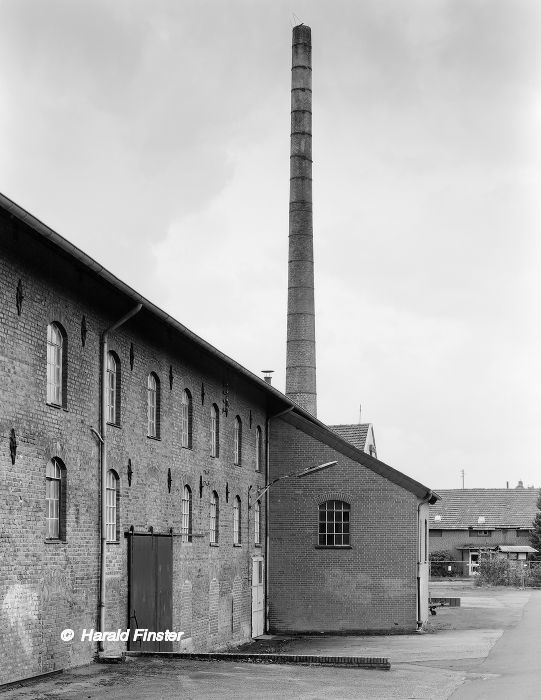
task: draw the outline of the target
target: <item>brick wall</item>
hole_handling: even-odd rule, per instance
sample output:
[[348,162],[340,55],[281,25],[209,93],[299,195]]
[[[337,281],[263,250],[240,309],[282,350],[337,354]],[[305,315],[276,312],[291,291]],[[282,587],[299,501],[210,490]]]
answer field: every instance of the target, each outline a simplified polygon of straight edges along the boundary
[[[280,419],[272,422],[270,437],[270,478],[337,459],[337,465],[309,476],[284,480],[270,489],[269,534],[269,623],[272,632],[383,632],[415,631],[417,616],[416,603],[418,538],[417,521],[417,499],[414,495]],[[318,549],[318,505],[328,499],[345,500],[351,505],[351,549]]]
[[[134,305],[38,240],[16,221],[0,215],[0,560],[2,564],[0,580],[0,683],[91,661],[97,645],[80,641],[80,630],[97,627],[99,540],[99,444],[89,428],[99,426],[100,333]],[[265,472],[255,472],[255,435],[258,424],[265,431],[265,398],[224,367],[183,346],[144,311],[110,336],[109,345],[121,361],[121,425],[107,427],[108,464],[120,477],[120,542],[108,544],[106,629],[127,628],[127,539],[123,536],[132,526],[135,532],[173,532],[173,630],[187,632],[185,640],[174,648],[217,649],[250,636],[251,608],[250,592],[251,556],[263,550],[254,546],[253,519],[247,501],[265,481]],[[46,330],[52,320],[61,323],[68,337],[67,410],[46,405]],[[45,541],[45,471],[48,460],[59,456],[66,467],[66,541]],[[161,384],[161,440],[147,438],[147,375],[155,371]],[[186,386],[193,397],[193,442],[191,450],[180,446],[180,400]],[[181,543],[181,496],[185,483],[191,487],[193,499],[193,542]],[[209,445],[209,411],[213,401],[222,409],[227,397],[229,414],[220,413],[220,456],[211,459]],[[209,547],[209,499],[213,489],[220,497],[219,546]],[[243,420],[242,465],[233,466],[233,421],[237,414]],[[233,499],[238,494],[242,501],[242,547],[233,547]],[[59,632],[68,626],[76,631],[74,642],[62,643]],[[17,442],[15,466],[10,461],[9,438],[14,428]],[[16,309],[16,289],[20,278],[24,295],[20,316]],[[88,333],[83,347],[80,327],[84,315]],[[127,479],[128,459],[133,471],[131,487]],[[170,493],[167,482],[168,468],[173,476]],[[130,368],[130,350],[133,343],[134,364]],[[168,381],[172,367],[173,387]]]

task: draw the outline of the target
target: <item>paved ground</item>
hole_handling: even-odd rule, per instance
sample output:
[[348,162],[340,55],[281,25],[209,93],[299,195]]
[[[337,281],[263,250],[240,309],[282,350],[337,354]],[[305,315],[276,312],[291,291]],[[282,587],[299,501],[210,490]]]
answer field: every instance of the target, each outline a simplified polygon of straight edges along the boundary
[[0,696],[17,700],[78,700],[102,698],[106,700],[185,698],[363,698],[374,700],[417,698],[462,700],[483,699],[541,698],[541,591],[522,591],[504,588],[480,589],[455,583],[432,586],[432,596],[461,596],[462,608],[443,608],[431,620],[429,631],[421,634],[385,637],[308,637],[285,640],[268,640],[258,644],[260,651],[278,650],[282,653],[300,653],[334,655],[383,656],[391,658],[392,671],[312,667],[146,658],[130,659],[124,664],[111,666],[95,664],[74,670],[49,679],[0,692]]

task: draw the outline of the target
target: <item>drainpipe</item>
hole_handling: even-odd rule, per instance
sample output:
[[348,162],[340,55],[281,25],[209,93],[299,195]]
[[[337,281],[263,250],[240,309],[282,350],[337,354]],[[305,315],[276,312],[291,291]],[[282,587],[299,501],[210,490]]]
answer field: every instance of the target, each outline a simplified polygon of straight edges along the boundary
[[[267,489],[265,496],[265,537],[266,541],[265,550],[265,632],[268,632],[269,622],[268,613],[269,569],[269,554],[270,548],[269,525],[269,493],[270,489]],[[291,406],[286,409],[272,416],[267,417],[266,424],[266,439],[265,462],[265,484],[269,484],[270,474],[270,432],[271,420],[293,411],[294,406]]]
[[[432,497],[432,493],[430,490],[427,495],[420,501],[417,507],[418,542],[417,584],[417,630],[421,630],[423,623],[421,616],[421,580],[420,571],[422,555],[421,547],[422,537],[422,531],[420,519],[420,508],[425,504],[429,502]],[[425,543],[425,547],[428,547],[427,543]]]
[[[99,610],[98,631],[105,632],[105,614],[106,592],[105,586],[107,529],[106,528],[106,491],[107,457],[106,432],[107,420],[107,368],[108,346],[108,335],[117,329],[125,323],[142,309],[142,304],[140,303],[102,333],[102,339],[100,414],[100,432],[98,436],[100,440],[100,468],[101,473],[100,486],[101,508],[101,544],[100,563],[99,596],[98,606]],[[104,652],[104,643],[99,641],[99,651]]]

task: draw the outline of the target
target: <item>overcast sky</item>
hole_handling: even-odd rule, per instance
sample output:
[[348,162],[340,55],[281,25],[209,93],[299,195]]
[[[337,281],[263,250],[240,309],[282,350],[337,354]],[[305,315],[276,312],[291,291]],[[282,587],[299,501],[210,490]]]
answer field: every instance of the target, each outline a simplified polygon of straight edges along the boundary
[[276,387],[284,390],[288,229],[291,27],[300,21],[313,27],[313,129],[318,417],[329,424],[356,422],[373,422],[379,458],[435,489],[459,487],[463,468],[466,487],[505,487],[506,482],[540,486],[541,362],[541,138],[541,4],[536,0],[326,0],[245,0],[0,0],[0,190],[201,336],[254,372],[273,367]]

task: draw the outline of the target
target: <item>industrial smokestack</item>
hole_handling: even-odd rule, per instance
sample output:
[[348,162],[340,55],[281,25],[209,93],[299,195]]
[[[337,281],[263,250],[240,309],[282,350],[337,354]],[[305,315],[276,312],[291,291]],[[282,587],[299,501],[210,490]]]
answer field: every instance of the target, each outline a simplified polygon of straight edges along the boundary
[[289,232],[287,341],[286,378],[286,395],[315,416],[317,411],[316,398],[315,321],[312,204],[312,107],[311,28],[302,24],[293,28],[292,54],[291,124]]

